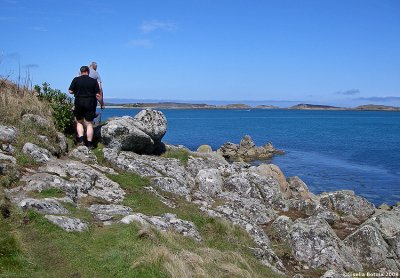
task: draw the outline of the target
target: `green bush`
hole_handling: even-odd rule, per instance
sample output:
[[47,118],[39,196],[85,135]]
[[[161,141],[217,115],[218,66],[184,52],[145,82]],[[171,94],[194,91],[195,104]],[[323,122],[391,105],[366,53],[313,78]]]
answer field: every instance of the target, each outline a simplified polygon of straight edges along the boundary
[[50,88],[50,84],[46,83],[42,84],[43,88],[38,85],[35,85],[35,90],[37,93],[39,100],[48,102],[53,110],[53,115],[56,127],[61,131],[66,132],[72,132],[73,130],[74,119],[73,110],[73,102],[72,98],[63,93],[59,90]]

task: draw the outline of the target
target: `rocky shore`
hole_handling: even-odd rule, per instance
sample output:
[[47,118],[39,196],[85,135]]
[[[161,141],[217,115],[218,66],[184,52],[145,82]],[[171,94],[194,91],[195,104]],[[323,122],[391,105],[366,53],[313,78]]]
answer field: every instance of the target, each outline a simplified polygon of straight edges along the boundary
[[[84,231],[88,229],[88,223],[81,219],[69,216],[71,211],[62,204],[79,205],[103,225],[128,224],[133,222],[163,231],[172,231],[197,241],[204,241],[195,224],[169,213],[161,215],[146,215],[121,204],[126,194],[119,184],[109,178],[108,174],[127,172],[136,174],[151,181],[146,189],[168,207],[177,207],[175,196],[196,205],[199,211],[209,216],[223,219],[245,230],[256,244],[250,250],[261,263],[286,277],[350,277],[349,273],[369,272],[382,273],[400,271],[400,206],[378,209],[366,199],[346,190],[324,193],[317,195],[310,192],[306,184],[298,177],[286,177],[277,165],[267,164],[252,166],[244,161],[269,158],[279,152],[269,144],[263,147],[256,147],[250,137],[245,136],[239,144],[225,143],[216,153],[205,146],[198,151],[190,151],[182,146],[163,145],[162,139],[167,130],[167,121],[162,112],[146,108],[133,117],[112,118],[100,129],[100,140],[105,146],[101,151],[103,162],[86,147],[75,148],[68,152],[65,137],[60,133],[57,150],[42,148],[27,141],[23,148],[24,152],[37,162],[38,166],[18,172],[13,143],[19,131],[12,126],[0,126],[0,175],[16,171],[20,181],[19,185],[6,190],[7,199],[24,210],[33,209],[44,215],[47,220],[67,231]],[[51,188],[64,192],[63,197],[33,198],[30,192],[39,192]],[[163,151],[179,151],[187,153],[187,161],[159,156]],[[88,197],[95,198],[99,203],[86,205],[80,201]]]

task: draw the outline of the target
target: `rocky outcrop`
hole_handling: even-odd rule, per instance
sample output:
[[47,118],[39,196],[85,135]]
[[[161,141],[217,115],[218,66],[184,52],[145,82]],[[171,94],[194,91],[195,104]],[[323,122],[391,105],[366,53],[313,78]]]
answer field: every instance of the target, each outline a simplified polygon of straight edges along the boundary
[[369,218],[375,211],[375,206],[364,198],[356,195],[353,191],[347,190],[338,191],[329,193],[324,193],[320,195],[320,202],[322,206],[335,212],[342,215],[352,215],[361,222],[362,222]]
[[111,148],[119,150],[130,151],[141,154],[151,154],[160,151],[163,147],[161,140],[166,132],[167,126],[167,122],[165,117],[162,112],[150,109],[140,111],[135,117],[126,116],[109,120],[108,123],[101,128],[101,138],[104,144]]
[[197,152],[202,153],[212,153],[212,149],[211,146],[207,145],[202,145],[198,147]]
[[58,226],[64,230],[68,232],[81,232],[87,230],[88,230],[88,224],[77,218],[72,218],[63,216],[45,215],[45,216],[49,221]]
[[333,269],[337,270],[341,272],[346,271],[362,271],[362,264],[356,259],[349,248],[340,240],[326,221],[317,217],[311,217],[306,219],[298,219],[293,224],[290,235],[290,240],[294,256],[296,259],[305,263],[310,267],[314,268]]
[[345,239],[344,243],[351,248],[352,252],[359,261],[367,267],[375,269],[385,268],[392,271],[398,271],[400,266],[396,255],[390,251],[390,246],[386,242],[377,228],[369,225],[364,225]]
[[120,222],[125,224],[129,224],[135,222],[145,226],[150,226],[162,231],[174,231],[178,233],[192,238],[197,241],[201,241],[201,237],[195,225],[191,222],[177,218],[176,214],[167,213],[160,216],[147,216],[143,214],[139,213],[135,213],[124,217]]
[[54,158],[50,152],[47,149],[41,148],[34,144],[30,143],[26,143],[23,147],[23,152],[27,154],[32,157],[32,159],[36,161],[37,162],[43,163],[48,161]]
[[275,154],[282,154],[283,152],[274,148],[271,143],[267,143],[266,145],[262,146],[256,146],[255,144],[248,134],[241,139],[240,144],[236,144],[228,142],[222,145],[217,151],[222,156],[229,161],[247,161],[247,162],[255,160],[263,160],[270,159]]
[[97,162],[97,159],[93,152],[92,152],[85,146],[79,146],[71,151],[69,154],[69,156],[77,159],[83,162]]
[[16,128],[11,126],[8,126],[0,125],[0,143],[11,143],[16,139],[18,132]]
[[47,198],[40,200],[30,198],[22,200],[19,204],[19,205],[22,209],[26,210],[31,208],[41,213],[46,214],[67,214],[70,212],[62,206],[59,202],[53,199],[49,198]]

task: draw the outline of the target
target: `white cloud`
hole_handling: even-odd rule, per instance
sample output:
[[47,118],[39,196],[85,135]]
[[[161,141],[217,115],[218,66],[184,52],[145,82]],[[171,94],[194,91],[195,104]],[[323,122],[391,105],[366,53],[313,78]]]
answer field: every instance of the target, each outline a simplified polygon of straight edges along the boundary
[[359,94],[361,93],[359,89],[349,89],[351,90],[341,91],[336,92],[336,94],[347,95],[354,95]]
[[152,42],[150,40],[146,39],[131,39],[127,44],[127,46],[139,47],[148,48],[153,46]]
[[142,33],[150,33],[159,30],[169,31],[173,31],[177,28],[175,23],[174,22],[164,21],[152,20],[154,21],[147,21],[143,22],[139,28],[140,29]]

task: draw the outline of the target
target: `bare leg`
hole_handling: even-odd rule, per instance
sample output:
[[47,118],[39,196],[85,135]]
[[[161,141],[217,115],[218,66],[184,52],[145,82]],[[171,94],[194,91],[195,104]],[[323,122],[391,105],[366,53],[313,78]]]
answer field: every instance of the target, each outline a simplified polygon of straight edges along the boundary
[[85,123],[87,130],[87,140],[88,142],[92,142],[93,138],[93,132],[94,134],[93,127],[93,122],[85,121]]
[[77,120],[77,126],[76,126],[78,137],[80,137],[84,136],[84,125],[83,127],[84,121],[82,120]]

